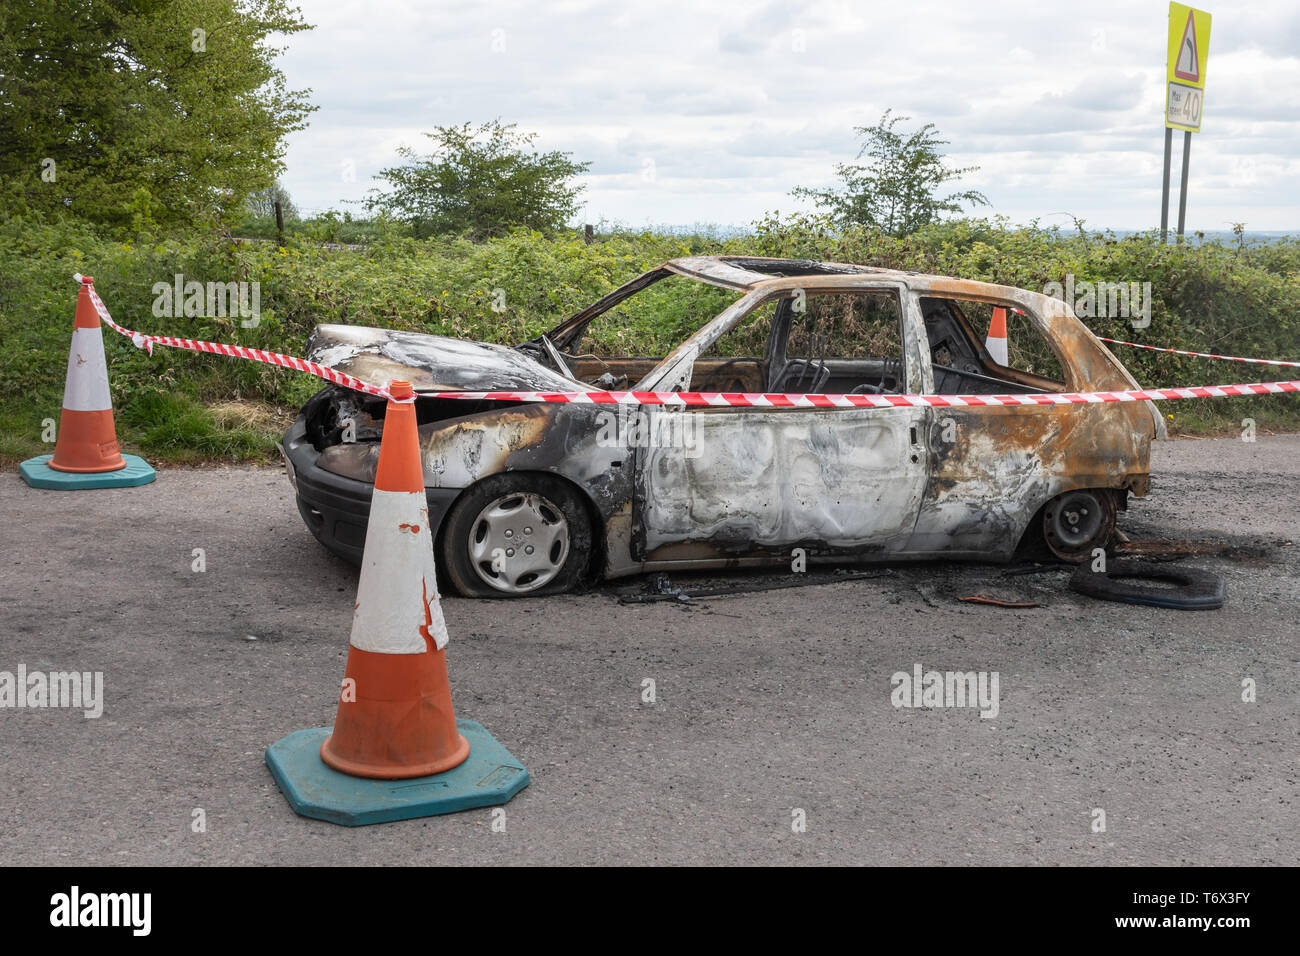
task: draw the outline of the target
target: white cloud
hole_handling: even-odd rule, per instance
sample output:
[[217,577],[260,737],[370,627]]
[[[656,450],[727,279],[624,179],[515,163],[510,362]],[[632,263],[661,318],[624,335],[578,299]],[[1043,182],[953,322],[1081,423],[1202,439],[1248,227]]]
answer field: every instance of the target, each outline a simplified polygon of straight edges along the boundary
[[[852,161],[858,145],[851,128],[873,124],[886,108],[939,127],[954,166],[980,165],[965,183],[989,194],[994,210],[1020,222],[1064,209],[1098,227],[1147,228],[1159,223],[1166,6],[1104,0],[1073,9],[999,1],[956,5],[922,0],[909,3],[775,2],[749,8],[696,0],[631,7],[608,0],[436,2],[413,0],[306,0],[303,13],[318,29],[289,38],[282,65],[293,87],[311,87],[319,110],[290,140],[284,182],[302,208],[319,210],[361,197],[401,143],[419,148],[432,126],[499,118],[539,134],[538,145],[591,161],[584,220],[747,224],[772,209],[794,210],[791,187],[832,183],[836,162]],[[1244,218],[1253,229],[1291,229],[1300,219],[1300,57],[1300,14],[1288,0],[1260,0],[1237,10],[1215,8],[1203,133],[1193,136],[1189,227],[1211,229]],[[1174,151],[1176,187],[1181,144]]]

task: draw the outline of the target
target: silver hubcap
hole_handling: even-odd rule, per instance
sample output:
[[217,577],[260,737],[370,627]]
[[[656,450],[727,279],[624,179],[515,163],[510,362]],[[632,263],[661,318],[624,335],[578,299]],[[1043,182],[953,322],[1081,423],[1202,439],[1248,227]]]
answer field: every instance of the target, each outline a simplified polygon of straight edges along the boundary
[[533,493],[513,493],[496,498],[481,510],[471,529],[468,542],[471,561],[482,580],[497,590],[514,594],[536,590],[553,580],[565,564],[570,548],[568,524],[559,508],[543,496]]

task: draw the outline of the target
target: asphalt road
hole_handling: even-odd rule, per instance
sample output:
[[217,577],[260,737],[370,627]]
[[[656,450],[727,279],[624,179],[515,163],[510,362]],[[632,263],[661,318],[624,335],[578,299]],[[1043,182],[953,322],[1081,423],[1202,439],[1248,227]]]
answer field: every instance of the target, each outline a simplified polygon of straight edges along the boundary
[[[1179,612],[1094,601],[1068,591],[1060,571],[1006,578],[998,566],[940,564],[893,569],[873,579],[744,594],[684,604],[620,605],[617,591],[648,584],[641,578],[580,595],[509,602],[446,600],[451,678],[458,715],[483,722],[530,770],[533,783],[506,807],[505,832],[493,831],[490,810],[350,830],[294,815],[263,764],[263,748],[291,731],[331,723],[347,647],[356,572],[321,549],[300,523],[284,473],[270,469],[162,470],[153,486],[73,494],[28,489],[13,472],[0,480],[0,669],[103,671],[105,704],[98,720],[67,710],[0,709],[0,858],[9,863],[311,864],[618,863],[1296,864],[1299,860],[1300,674],[1300,530],[1297,525],[1300,436],[1260,437],[1254,445],[1229,439],[1158,444],[1153,493],[1120,518],[1131,538],[1200,542],[1186,563],[1224,574],[1229,603],[1219,612]],[[987,720],[972,708],[906,709],[891,705],[891,674],[926,669],[999,673],[999,714]],[[1013,610],[958,602],[972,593],[1039,602],[1039,608]],[[789,575],[736,574],[720,580],[759,586]],[[1257,702],[1242,702],[1245,678],[1255,681]],[[644,679],[655,681],[655,704],[642,702]],[[204,549],[206,571],[192,571],[194,549]],[[804,811],[805,831],[794,832],[795,809]],[[201,807],[206,833],[191,826]]]

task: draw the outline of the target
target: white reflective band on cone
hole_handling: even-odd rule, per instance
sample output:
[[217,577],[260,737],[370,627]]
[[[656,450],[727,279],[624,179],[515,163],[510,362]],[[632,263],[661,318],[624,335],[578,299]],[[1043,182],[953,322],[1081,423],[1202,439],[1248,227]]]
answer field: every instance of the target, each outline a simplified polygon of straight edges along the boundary
[[66,374],[63,408],[72,411],[101,411],[112,409],[101,328],[74,328]]
[[1005,367],[1009,367],[1009,361],[1007,341],[1006,337],[995,337],[991,336],[986,339],[985,345],[989,354],[994,361],[1001,366]]
[[437,593],[435,568],[425,493],[375,490],[372,498],[350,645],[367,652],[397,654],[422,653],[429,649],[420,631],[426,620],[426,608],[430,622],[428,631],[438,649],[445,648],[449,640]]

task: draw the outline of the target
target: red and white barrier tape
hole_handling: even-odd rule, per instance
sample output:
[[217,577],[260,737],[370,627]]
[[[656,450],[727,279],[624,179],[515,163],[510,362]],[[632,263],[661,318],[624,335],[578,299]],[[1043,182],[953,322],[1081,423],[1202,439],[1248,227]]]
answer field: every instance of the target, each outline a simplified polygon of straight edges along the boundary
[[1101,341],[1155,351],[1187,356],[1275,366],[1300,367],[1300,362],[1239,357],[1166,348],[1097,336]]
[[96,292],[90,279],[77,274],[75,278],[87,288],[90,299],[102,321],[117,332],[129,338],[139,348],[145,349],[151,356],[154,344],[251,360],[308,373],[344,387],[400,402],[413,402],[413,398],[393,399],[387,388],[371,384],[357,378],[313,362],[284,354],[226,344],[147,334],[127,329],[114,322],[106,307]]
[[[547,392],[523,391],[448,391],[423,394],[427,397],[475,400],[504,400],[526,402],[636,405],[835,408],[848,407],[963,407],[1092,404],[1195,398],[1229,397],[1300,392],[1300,381],[1276,382],[1103,392],[990,395],[887,395],[593,391]],[[242,358],[305,372],[342,386],[396,402],[386,387],[375,385],[310,361],[278,353],[231,345],[140,333],[115,324],[88,277],[76,276],[77,281],[84,284],[102,321],[151,354],[153,344]],[[1294,365],[1298,363],[1268,362],[1264,364]]]
[[1194,398],[1229,397],[1300,392],[1300,381],[1288,381],[1231,385],[1082,393],[1041,393],[998,395],[882,395],[670,392],[448,392],[434,393],[441,398],[480,400],[512,400],[528,402],[651,405],[830,408],[849,407],[962,407],[1091,404]]

